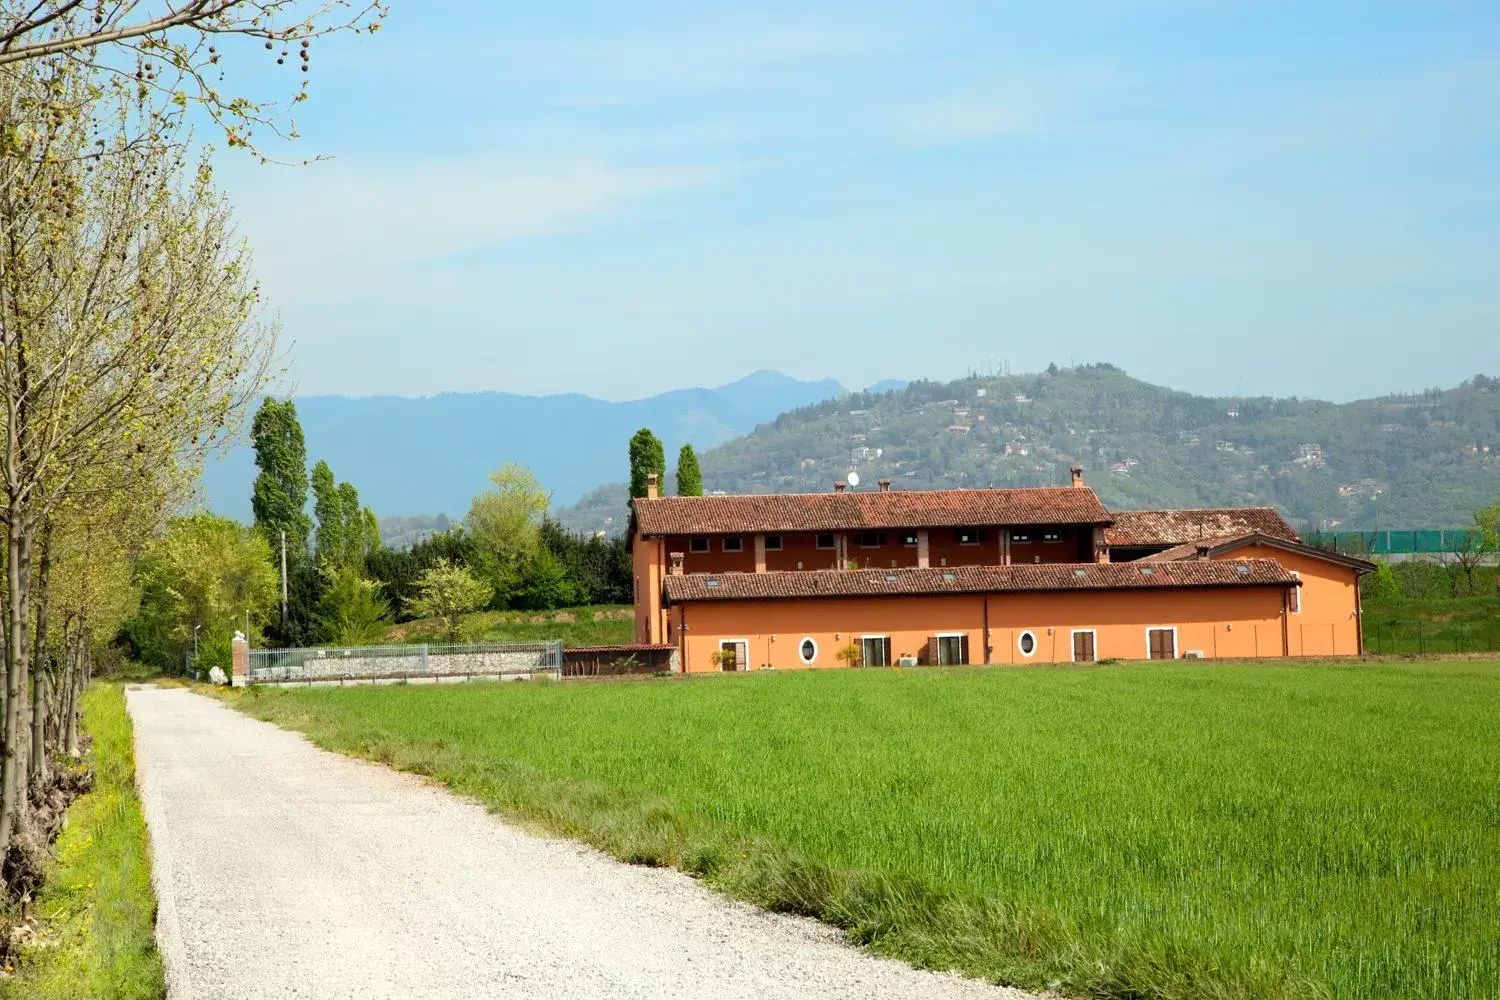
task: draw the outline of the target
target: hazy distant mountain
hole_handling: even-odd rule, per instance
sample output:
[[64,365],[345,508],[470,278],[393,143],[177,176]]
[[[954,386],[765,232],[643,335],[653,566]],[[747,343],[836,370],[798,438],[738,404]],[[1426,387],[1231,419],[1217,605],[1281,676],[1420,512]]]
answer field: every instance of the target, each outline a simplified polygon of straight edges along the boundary
[[[1109,365],[1089,365],[1046,373],[914,383],[898,392],[852,394],[790,412],[702,456],[703,482],[709,492],[823,492],[855,470],[867,489],[883,477],[906,489],[1064,484],[1072,462],[1084,464],[1088,481],[1112,508],[1273,504],[1305,529],[1436,528],[1465,526],[1475,508],[1500,499],[1500,380],[1479,376],[1459,387],[1335,404],[1316,400],[1200,397],[1140,381]],[[578,530],[620,529],[627,491],[617,478],[592,491],[559,518]]]
[[[457,519],[467,512],[471,496],[485,487],[487,474],[509,460],[531,467],[559,505],[574,503],[588,488],[626,473],[628,439],[639,427],[648,426],[666,442],[670,465],[683,442],[703,451],[744,434],[780,413],[838,397],[845,390],[836,380],[801,381],[774,371],[759,371],[721,387],[676,390],[636,401],[609,402],[578,394],[535,397],[506,393],[451,393],[422,398],[317,396],[296,398],[311,463],[326,458],[338,478],[356,485],[364,502],[381,515],[446,514]],[[249,498],[255,471],[252,452],[244,446],[205,469],[204,487],[210,510],[242,519],[250,518]]]

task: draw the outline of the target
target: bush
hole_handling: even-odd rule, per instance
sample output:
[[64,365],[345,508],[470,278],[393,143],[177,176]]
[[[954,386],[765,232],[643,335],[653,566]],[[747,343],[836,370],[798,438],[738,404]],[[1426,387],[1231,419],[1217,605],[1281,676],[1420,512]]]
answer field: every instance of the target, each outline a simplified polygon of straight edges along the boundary
[[1365,577],[1362,581],[1365,599],[1382,602],[1400,599],[1403,593],[1400,581],[1392,570],[1390,565],[1382,562],[1378,564],[1376,572]]

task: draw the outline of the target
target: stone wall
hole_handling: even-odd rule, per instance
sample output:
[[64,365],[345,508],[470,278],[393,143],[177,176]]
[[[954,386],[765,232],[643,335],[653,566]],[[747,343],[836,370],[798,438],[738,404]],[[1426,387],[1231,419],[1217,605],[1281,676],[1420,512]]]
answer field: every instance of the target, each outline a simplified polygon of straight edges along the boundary
[[252,667],[251,684],[282,683],[335,682],[347,680],[413,680],[460,679],[468,677],[525,678],[542,675],[557,675],[559,671],[547,649],[494,649],[467,651],[431,650],[424,654],[419,648],[396,655],[360,655],[360,651],[327,650],[325,655],[300,656],[296,662],[274,667]]

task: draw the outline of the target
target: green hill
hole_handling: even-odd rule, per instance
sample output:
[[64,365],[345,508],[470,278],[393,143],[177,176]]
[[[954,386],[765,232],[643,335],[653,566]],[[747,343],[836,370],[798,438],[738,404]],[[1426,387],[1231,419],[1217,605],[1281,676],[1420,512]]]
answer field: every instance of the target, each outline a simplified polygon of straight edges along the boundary
[[[1070,463],[1083,464],[1088,482],[1108,505],[1121,508],[1273,504],[1302,528],[1455,527],[1467,524],[1474,508],[1500,498],[1500,379],[1478,376],[1458,387],[1336,404],[1318,400],[1198,396],[1151,385],[1105,363],[1031,374],[913,383],[901,391],[853,394],[789,412],[701,456],[705,489],[732,492],[822,492],[854,470],[866,488],[887,477],[900,489],[1065,484]],[[596,488],[560,517],[579,530],[623,527],[626,492],[622,483]]]

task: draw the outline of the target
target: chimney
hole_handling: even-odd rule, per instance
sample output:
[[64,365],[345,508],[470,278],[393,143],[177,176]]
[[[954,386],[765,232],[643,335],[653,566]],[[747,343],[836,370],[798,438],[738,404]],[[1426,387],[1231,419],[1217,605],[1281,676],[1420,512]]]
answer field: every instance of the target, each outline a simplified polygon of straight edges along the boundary
[[837,481],[834,485],[834,489],[835,493],[844,493],[847,485],[845,481]]
[[1070,468],[1071,478],[1071,483],[1073,487],[1081,488],[1085,486],[1083,475],[1083,466],[1075,464]]
[[681,552],[671,552],[670,559],[669,575],[678,576],[683,575],[685,554]]
[[891,485],[891,480],[887,479],[882,479],[877,482],[880,492],[889,492]]
[[649,473],[646,478],[646,497],[652,499],[660,497],[660,486],[658,473]]

